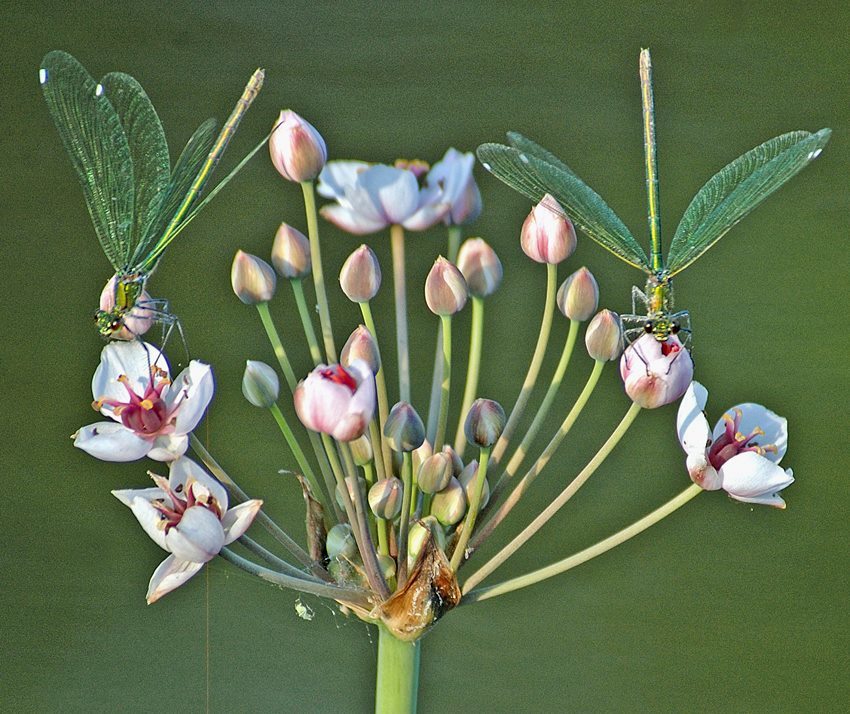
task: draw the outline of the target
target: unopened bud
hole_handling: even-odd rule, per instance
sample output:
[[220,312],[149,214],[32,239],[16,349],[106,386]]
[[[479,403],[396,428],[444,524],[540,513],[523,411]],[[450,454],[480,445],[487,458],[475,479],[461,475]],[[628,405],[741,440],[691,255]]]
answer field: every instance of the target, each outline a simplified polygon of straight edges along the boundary
[[418,471],[417,478],[417,485],[420,490],[426,493],[432,494],[440,491],[447,486],[452,476],[452,465],[450,456],[443,452],[437,452],[423,462]]
[[596,361],[607,361],[616,360],[623,351],[623,329],[622,322],[618,314],[604,308],[592,318],[586,329],[585,340],[588,353]]
[[418,470],[426,459],[432,455],[433,451],[432,447],[429,441],[426,439],[420,446],[411,452],[413,474],[418,473]]
[[460,270],[440,255],[435,262],[426,279],[425,288],[425,296],[428,307],[434,314],[442,316],[452,315],[460,311],[465,306],[468,295],[466,282]]
[[432,497],[430,513],[444,526],[450,526],[459,523],[465,514],[467,506],[465,491],[457,478],[452,477],[446,487]]
[[501,283],[503,275],[502,265],[494,250],[482,238],[469,238],[461,245],[457,259],[457,267],[465,278],[470,295],[481,298],[486,297],[495,292]]
[[243,396],[253,405],[262,408],[269,408],[277,401],[279,394],[279,379],[274,369],[261,361],[248,360],[243,374],[242,385]]
[[442,526],[434,516],[427,516],[411,526],[408,537],[408,568],[412,567],[422,548],[430,536],[433,537],[436,545],[439,549],[445,551],[446,543],[446,537]]
[[309,241],[306,236],[295,228],[285,223],[281,223],[276,233],[272,249],[272,264],[279,275],[287,279],[303,279],[311,273],[311,255]]
[[591,272],[587,268],[582,267],[567,278],[560,287],[557,294],[557,304],[564,316],[572,320],[583,321],[588,320],[597,311],[599,298],[599,290],[597,282]]
[[363,466],[370,463],[373,458],[373,451],[371,443],[368,437],[364,434],[358,438],[348,443],[356,466]]
[[693,378],[693,362],[689,352],[679,340],[677,336],[669,336],[665,341],[659,341],[653,334],[644,334],[627,348],[620,361],[620,370],[626,393],[635,403],[644,408],[656,408],[676,401],[686,392]]
[[255,256],[238,250],[234,258],[231,271],[231,281],[234,292],[241,301],[246,304],[255,304],[267,302],[274,296],[276,285],[276,279],[275,272],[269,264]]
[[387,439],[391,449],[398,452],[410,452],[422,445],[425,440],[425,427],[420,417],[414,408],[407,402],[402,401],[393,406],[384,425],[384,435]]
[[[463,488],[468,504],[473,493],[474,483],[478,473],[479,465],[477,460],[472,460],[465,467],[458,480]],[[485,477],[479,508],[482,509],[487,505],[490,495],[489,484]]]
[[464,431],[467,439],[470,444],[482,447],[491,447],[499,438],[506,424],[506,415],[500,404],[493,400],[479,398],[475,400],[468,411],[464,425]]
[[355,360],[363,360],[368,366],[372,374],[377,374],[380,368],[380,358],[377,344],[368,329],[361,324],[351,334],[340,353],[340,363],[346,368]]
[[358,553],[358,549],[351,526],[346,523],[340,523],[333,526],[327,534],[326,543],[326,550],[329,558],[334,558],[341,557],[349,559],[353,559]]
[[456,477],[460,474],[463,469],[463,463],[460,457],[451,445],[445,444],[442,450],[445,453],[451,458],[452,464],[452,475]]
[[339,280],[344,293],[351,301],[359,303],[367,302],[374,298],[381,286],[381,272],[379,263],[376,254],[365,244],[354,251],[346,260],[341,268]]
[[377,557],[378,565],[385,580],[388,581],[396,576],[396,563],[394,559],[388,555],[379,553]]
[[523,224],[521,232],[521,249],[533,260],[539,263],[558,264],[570,256],[576,248],[576,234],[572,223],[564,214],[560,205],[550,194],[546,194],[530,213]]
[[376,482],[369,490],[368,499],[371,510],[376,517],[391,520],[395,519],[401,512],[403,496],[403,483],[397,477],[391,477]]
[[311,181],[319,175],[327,160],[327,150],[325,142],[315,127],[291,110],[286,110],[281,112],[273,132],[269,140],[269,149],[272,162],[277,170],[285,179],[296,182]]

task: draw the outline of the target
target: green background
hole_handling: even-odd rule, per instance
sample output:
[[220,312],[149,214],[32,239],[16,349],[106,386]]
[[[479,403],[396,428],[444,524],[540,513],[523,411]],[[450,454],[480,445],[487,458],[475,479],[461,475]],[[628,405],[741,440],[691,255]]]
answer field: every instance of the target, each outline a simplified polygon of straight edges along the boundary
[[[159,111],[174,153],[206,115],[224,117],[255,66],[267,68],[267,83],[224,161],[229,166],[268,130],[281,107],[292,107],[320,128],[332,157],[390,161],[399,156],[438,160],[449,145],[467,150],[516,128],[564,157],[614,208],[637,236],[646,236],[637,65],[641,46],[653,49],[663,231],[668,238],[692,195],[713,172],[757,143],[787,130],[832,127],[836,133],[823,156],[677,280],[678,305],[692,311],[696,376],[709,388],[709,419],[737,402],[758,401],[789,418],[790,446],[786,461],[796,474],[785,512],[739,504],[718,493],[704,495],[649,532],[591,563],[538,586],[452,613],[424,640],[421,711],[843,711],[850,696],[848,671],[847,334],[848,5],[844,3],[632,3],[514,3],[42,2],[3,7],[2,255],[3,335],[3,542],[0,548],[0,709],[7,711],[368,711],[373,697],[375,640],[365,625],[334,613],[316,598],[301,598],[316,611],[312,623],[296,617],[296,593],[276,590],[221,562],[151,608],[143,603],[147,580],[163,555],[109,490],[145,486],[148,463],[108,465],[72,448],[68,435],[91,421],[89,384],[101,347],[90,318],[110,269],[95,239],[78,186],[43,103],[36,79],[40,58],[52,48],[69,50],[96,76],[121,68],[141,80]],[[293,464],[268,416],[245,405],[238,387],[245,358],[272,360],[255,314],[232,296],[227,277],[236,247],[267,256],[279,220],[305,227],[298,189],[281,181],[263,152],[172,247],[150,285],[181,317],[193,355],[212,362],[219,387],[203,433],[220,461],[294,533],[302,531],[302,502],[294,484],[276,472]],[[675,407],[643,414],[605,466],[554,521],[490,580],[495,582],[572,553],[642,516],[689,484],[674,432]],[[506,266],[504,288],[488,304],[483,393],[511,405],[532,351],[542,300],[544,272],[521,255],[517,233],[530,204],[477,169],[486,212],[472,230],[494,244]],[[495,540],[501,542],[527,522],[588,459],[629,405],[611,368],[573,435],[539,485]],[[423,403],[433,350],[435,319],[426,313],[420,285],[446,237],[440,230],[408,237],[417,403]],[[624,313],[637,273],[585,239],[560,276],[586,263],[600,280],[603,305]],[[335,284],[338,266],[360,241],[322,225],[338,342],[358,320]],[[308,369],[291,298],[283,284],[273,307],[301,374]],[[391,337],[388,237],[381,233],[367,239],[380,256],[388,279],[376,305],[380,332]],[[560,414],[571,404],[591,366],[584,354],[572,366]],[[547,368],[553,368],[567,325],[558,321]],[[468,313],[458,321],[458,353],[463,354]]]

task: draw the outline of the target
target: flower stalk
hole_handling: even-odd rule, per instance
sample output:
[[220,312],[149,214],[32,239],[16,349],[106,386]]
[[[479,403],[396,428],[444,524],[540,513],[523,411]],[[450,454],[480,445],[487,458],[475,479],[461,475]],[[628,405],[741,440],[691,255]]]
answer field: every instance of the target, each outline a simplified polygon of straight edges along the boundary
[[398,639],[384,625],[378,625],[379,636],[378,645],[375,714],[400,714],[405,713],[416,714],[417,702],[421,653],[421,640],[409,642]]
[[337,361],[337,356],[332,329],[330,314],[324,280],[314,186],[313,180],[300,182],[304,199],[310,245],[312,269],[325,352],[328,362],[333,363]]
[[399,224],[394,224],[390,227],[393,270],[395,312],[399,389],[400,401],[410,402],[410,369],[406,290],[406,274],[404,228]]

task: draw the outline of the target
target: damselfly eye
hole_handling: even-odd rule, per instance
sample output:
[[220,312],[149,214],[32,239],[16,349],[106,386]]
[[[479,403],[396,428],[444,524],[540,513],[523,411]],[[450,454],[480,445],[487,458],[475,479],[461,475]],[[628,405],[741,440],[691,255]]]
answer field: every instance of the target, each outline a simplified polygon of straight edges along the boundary
[[676,334],[680,331],[681,327],[681,326],[678,321],[674,320],[671,324],[670,332],[675,335]]
[[652,334],[654,329],[654,325],[652,321],[648,320],[649,321],[646,321],[644,325],[644,329],[647,334]]

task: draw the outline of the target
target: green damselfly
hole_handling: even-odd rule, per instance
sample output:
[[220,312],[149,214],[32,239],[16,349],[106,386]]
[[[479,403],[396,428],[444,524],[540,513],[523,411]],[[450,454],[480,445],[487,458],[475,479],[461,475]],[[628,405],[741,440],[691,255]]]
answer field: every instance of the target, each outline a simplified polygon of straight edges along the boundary
[[166,301],[146,298],[145,285],[166,248],[172,241],[263,144],[264,140],[223,180],[200,201],[200,195],[246,111],[263,85],[264,70],[256,70],[220,132],[214,119],[208,119],[195,131],[172,169],[167,142],[159,117],[141,85],[127,73],[110,72],[97,83],[74,57],[62,51],[50,51],[44,58],[38,75],[48,109],[78,177],[99,242],[115,272],[111,307],[97,310],[95,318],[99,333],[106,338],[116,338],[125,331],[125,320],[141,311],[170,326],[177,323]]
[[[563,162],[550,152],[515,131],[508,134],[510,146],[488,143],[478,147],[477,154],[484,167],[503,182],[534,201],[540,201],[547,193],[552,195],[579,229],[619,258],[648,275],[645,290],[632,288],[632,314],[622,315],[629,341],[647,332],[662,342],[681,331],[690,340],[690,317],[687,311],[674,312],[672,278],[700,257],[755,207],[818,156],[830,138],[831,130],[822,128],[819,132],[793,131],[771,139],[740,156],[712,177],[697,193],[686,210],[673,237],[666,262],[662,256],[651,63],[649,51],[645,49],[640,54],[640,73],[650,249],[649,258],[613,210]],[[639,313],[639,303],[646,309]]]

